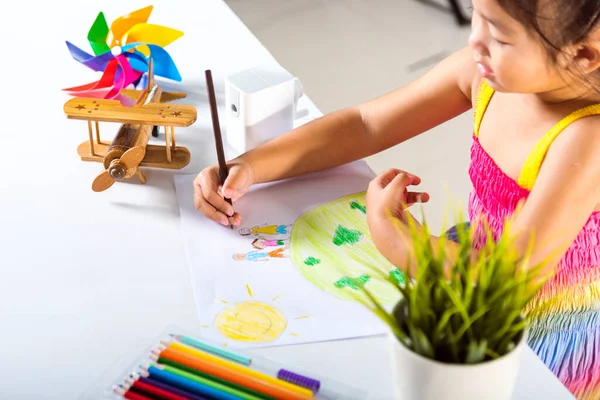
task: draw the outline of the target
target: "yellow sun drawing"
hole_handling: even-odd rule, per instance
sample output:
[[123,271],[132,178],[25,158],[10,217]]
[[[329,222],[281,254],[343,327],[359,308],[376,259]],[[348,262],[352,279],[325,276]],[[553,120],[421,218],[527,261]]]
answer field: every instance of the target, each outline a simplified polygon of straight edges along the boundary
[[[226,337],[232,340],[249,343],[270,343],[280,338],[285,332],[288,327],[288,322],[286,317],[283,312],[271,304],[261,301],[252,300],[237,303],[227,307],[216,316],[214,323],[217,330]],[[249,285],[246,285],[249,296],[253,299],[253,294]],[[302,319],[309,318],[309,316],[301,316],[293,319]],[[275,302],[281,295],[277,295],[271,302]],[[292,333],[289,335],[298,337],[298,334]],[[227,301],[221,300],[223,303],[228,304]]]

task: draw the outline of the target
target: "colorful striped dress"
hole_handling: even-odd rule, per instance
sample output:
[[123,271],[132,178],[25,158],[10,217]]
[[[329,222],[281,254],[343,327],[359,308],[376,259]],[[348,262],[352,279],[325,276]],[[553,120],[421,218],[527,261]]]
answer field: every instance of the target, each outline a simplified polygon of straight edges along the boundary
[[[600,400],[600,212],[592,214],[579,234],[559,263],[556,273],[534,299],[525,311],[533,319],[529,330],[529,345],[578,400]],[[494,91],[484,80],[479,90],[475,108],[475,122],[469,173],[473,186],[469,201],[469,218],[472,223],[482,217],[488,222],[494,234],[499,235],[503,229],[503,221],[513,213],[521,200],[526,199],[535,181],[545,155],[554,139],[572,122],[583,117],[600,114],[600,106],[592,106],[581,109],[567,116],[549,131],[539,142],[527,159],[518,181],[506,175],[480,145],[478,138],[479,127]]]

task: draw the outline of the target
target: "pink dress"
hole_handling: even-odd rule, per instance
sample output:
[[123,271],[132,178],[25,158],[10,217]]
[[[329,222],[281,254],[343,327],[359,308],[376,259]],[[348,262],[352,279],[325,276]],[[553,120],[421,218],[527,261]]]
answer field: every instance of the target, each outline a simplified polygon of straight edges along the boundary
[[[529,345],[578,400],[600,400],[600,213],[593,213],[558,265],[557,273],[538,294],[525,311],[532,319],[532,324],[529,328]],[[503,232],[503,221],[513,213],[520,201],[527,198],[549,146],[565,127],[579,118],[600,114],[600,106],[592,106],[577,111],[563,119],[540,141],[528,159],[518,182],[507,176],[481,146],[478,139],[479,127],[487,106],[492,98],[493,90],[483,81],[475,109],[475,125],[469,173],[473,186],[469,201],[469,218],[472,223],[483,216],[496,236]]]

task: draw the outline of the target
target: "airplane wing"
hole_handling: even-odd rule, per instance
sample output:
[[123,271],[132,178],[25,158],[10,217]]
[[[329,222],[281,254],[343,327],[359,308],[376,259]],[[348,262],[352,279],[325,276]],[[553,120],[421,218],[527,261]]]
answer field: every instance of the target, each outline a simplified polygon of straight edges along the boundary
[[[163,92],[160,99],[160,103],[165,103],[185,98],[187,97],[187,94],[182,92]],[[135,100],[139,98],[143,91],[142,90],[128,89],[123,89],[119,92]]]
[[182,92],[163,92],[161,96],[160,103],[165,103],[185,98],[187,97],[187,94]]
[[186,127],[192,125],[196,120],[197,116],[197,112],[194,107],[187,105],[167,105],[160,103],[151,103],[134,107],[128,107],[121,105],[118,100],[99,99],[87,98],[73,98],[66,102],[63,108],[67,118],[72,119],[124,123],[153,125],[160,126]]

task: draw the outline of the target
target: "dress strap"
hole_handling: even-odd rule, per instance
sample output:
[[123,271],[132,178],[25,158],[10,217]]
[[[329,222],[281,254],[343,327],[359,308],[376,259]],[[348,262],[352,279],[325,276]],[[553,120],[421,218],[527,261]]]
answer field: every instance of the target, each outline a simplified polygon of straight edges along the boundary
[[550,130],[542,138],[536,145],[528,157],[521,172],[518,182],[519,186],[530,191],[531,191],[541,168],[544,159],[552,143],[564,129],[572,123],[582,118],[596,115],[600,115],[600,104],[594,104],[575,111],[565,117],[560,121]]
[[494,91],[489,85],[485,79],[482,79],[480,83],[477,96],[475,105],[474,122],[474,133],[475,137],[478,137],[481,123],[486,110],[489,104],[494,93]]

